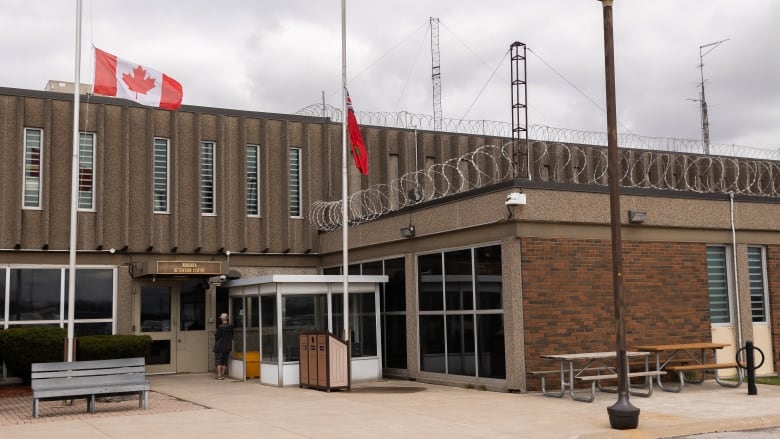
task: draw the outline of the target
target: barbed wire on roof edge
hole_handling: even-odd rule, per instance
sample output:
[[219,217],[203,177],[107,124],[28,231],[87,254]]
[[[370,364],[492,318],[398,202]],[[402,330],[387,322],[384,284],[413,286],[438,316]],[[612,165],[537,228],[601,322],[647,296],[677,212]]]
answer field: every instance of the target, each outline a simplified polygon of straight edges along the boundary
[[[703,154],[707,149],[703,141],[683,138],[643,136],[631,133],[618,133],[618,143],[621,148],[675,152],[697,154]],[[362,125],[409,129],[434,130],[434,118],[430,115],[406,112],[373,112],[357,111],[357,117]],[[528,135],[530,139],[542,141],[602,146],[607,146],[607,133],[601,132],[552,127],[543,125],[529,125]],[[442,132],[501,137],[511,137],[512,128],[511,123],[488,120],[469,120],[442,118]],[[770,160],[780,160],[780,149],[775,150],[738,145],[710,144],[709,149],[711,155],[733,157],[739,157]],[[300,110],[295,114],[319,117],[327,117],[336,122],[342,121],[342,110],[331,105],[313,104]]]
[[[671,152],[620,150],[621,187],[625,187],[708,193],[733,193],[743,195],[780,197],[780,162],[729,157],[686,154]],[[350,195],[347,201],[348,221],[350,225],[361,224],[406,207],[460,193],[512,179],[512,141],[500,146],[486,145],[473,151],[421,170],[410,172],[388,183],[378,184]],[[560,183],[608,186],[607,170],[608,166],[607,148],[594,146],[535,141],[530,143],[530,174],[536,180]],[[343,220],[342,199],[329,201],[316,201],[310,207],[308,216],[310,223],[322,231],[340,230]],[[521,160],[519,174],[527,176],[529,163]],[[518,152],[523,156],[529,152],[523,146]]]

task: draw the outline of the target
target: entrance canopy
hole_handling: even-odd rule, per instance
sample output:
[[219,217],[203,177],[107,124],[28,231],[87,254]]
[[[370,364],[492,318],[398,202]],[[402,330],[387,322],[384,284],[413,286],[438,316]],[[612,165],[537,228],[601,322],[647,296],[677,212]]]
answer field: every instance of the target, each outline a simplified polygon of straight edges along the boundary
[[[233,353],[229,370],[232,377],[242,379],[259,377],[262,383],[280,386],[299,384],[299,333],[311,331],[327,331],[340,337],[343,328],[344,304],[344,277],[340,275],[273,275],[233,280],[224,283],[223,287],[229,288],[231,320],[236,328]],[[387,276],[375,275],[365,276],[349,275],[348,280],[348,321],[350,336],[352,380],[371,380],[381,378],[381,335],[379,323],[380,284],[388,281]],[[255,359],[260,363],[252,364]]]

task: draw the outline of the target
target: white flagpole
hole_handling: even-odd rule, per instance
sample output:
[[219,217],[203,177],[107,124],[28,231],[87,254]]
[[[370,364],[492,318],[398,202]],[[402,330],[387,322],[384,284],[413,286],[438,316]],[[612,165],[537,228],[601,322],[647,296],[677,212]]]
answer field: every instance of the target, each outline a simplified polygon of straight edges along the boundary
[[77,232],[78,175],[79,167],[79,157],[80,133],[79,129],[80,91],[81,34],[82,0],[77,0],[76,42],[73,108],[73,133],[71,191],[70,231],[68,292],[67,343],[67,361],[73,361],[75,302],[76,260]]
[[348,273],[348,203],[347,138],[347,116],[346,95],[347,91],[346,54],[346,0],[341,0],[342,45],[342,240],[343,272],[343,322],[344,340],[349,343],[349,338],[350,334],[349,329],[348,308],[349,304],[348,297],[349,286]]

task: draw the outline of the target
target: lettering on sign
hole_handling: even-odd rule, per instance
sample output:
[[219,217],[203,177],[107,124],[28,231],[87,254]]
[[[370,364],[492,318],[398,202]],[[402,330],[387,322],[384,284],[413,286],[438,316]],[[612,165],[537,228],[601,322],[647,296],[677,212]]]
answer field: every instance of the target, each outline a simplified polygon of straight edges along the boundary
[[209,275],[217,275],[221,274],[221,262],[203,261],[157,261],[157,274],[173,274],[177,275],[186,274]]

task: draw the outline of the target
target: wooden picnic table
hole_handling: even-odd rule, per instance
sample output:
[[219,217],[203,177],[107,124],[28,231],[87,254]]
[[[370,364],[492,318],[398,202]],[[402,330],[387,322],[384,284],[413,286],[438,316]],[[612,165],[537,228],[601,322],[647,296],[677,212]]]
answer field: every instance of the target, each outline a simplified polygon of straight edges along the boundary
[[[663,390],[673,392],[680,392],[686,382],[695,384],[703,382],[708,371],[713,373],[717,383],[726,387],[738,387],[742,381],[742,372],[736,362],[717,362],[717,351],[731,345],[727,343],[701,342],[691,342],[689,343],[656,344],[634,345],[630,349],[646,351],[655,354],[655,371],[662,371],[675,372],[678,376],[678,385],[674,386],[663,383],[659,376],[656,377],[658,386]],[[732,382],[721,381],[718,376],[717,370],[735,368],[737,372],[737,382]],[[685,372],[701,372],[700,376],[694,378],[686,377]],[[710,361],[708,362],[708,352]]]

